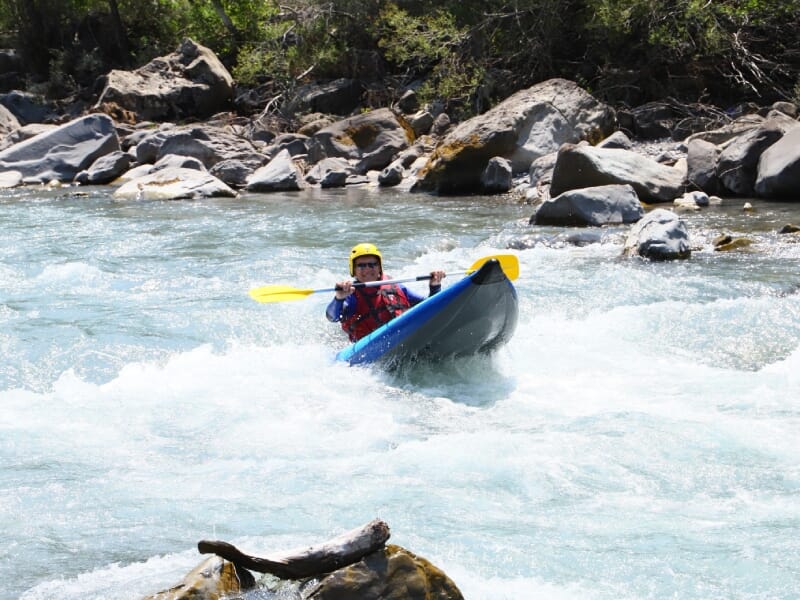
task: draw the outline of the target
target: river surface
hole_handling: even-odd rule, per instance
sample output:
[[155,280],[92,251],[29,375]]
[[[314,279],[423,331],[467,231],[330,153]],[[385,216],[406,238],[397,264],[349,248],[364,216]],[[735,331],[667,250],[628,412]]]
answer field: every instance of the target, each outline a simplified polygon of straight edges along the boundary
[[[468,197],[446,198],[362,189],[188,201],[119,202],[107,188],[0,191],[0,599],[136,599],[172,586],[202,560],[195,547],[200,539],[222,539],[258,555],[320,543],[378,517],[388,522],[394,542],[428,559],[449,574],[468,600],[698,598],[790,599],[800,596],[800,246],[797,236],[776,234],[781,225],[800,222],[800,204],[754,202],[749,213],[738,200],[685,216],[695,249],[691,260],[659,264],[620,257],[625,227],[587,231],[529,227],[531,207],[506,198]],[[346,345],[343,333],[323,317],[330,294],[313,294],[298,302],[259,304],[247,297],[249,288],[278,282],[302,288],[328,288],[346,276],[348,249],[363,240],[378,244],[391,277],[412,277],[442,267],[454,282],[479,258],[502,252],[518,254],[520,318],[515,337],[495,354],[392,373],[337,363],[332,355]],[[738,252],[713,252],[711,242],[719,233],[750,236],[752,246]],[[569,244],[569,234],[595,235],[593,245]],[[424,294],[425,282],[408,285]]]

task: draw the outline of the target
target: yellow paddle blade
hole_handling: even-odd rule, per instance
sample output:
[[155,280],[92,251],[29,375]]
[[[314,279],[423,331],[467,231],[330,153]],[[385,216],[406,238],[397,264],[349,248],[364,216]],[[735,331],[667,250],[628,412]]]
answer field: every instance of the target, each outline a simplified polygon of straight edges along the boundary
[[478,270],[485,262],[493,259],[497,260],[509,280],[516,280],[519,275],[519,265],[518,256],[511,254],[498,254],[500,255],[485,256],[474,263],[466,273],[466,275]]
[[285,285],[270,285],[251,289],[249,292],[250,297],[258,302],[263,303],[281,302],[301,300],[314,293],[317,290],[309,289],[300,289]]

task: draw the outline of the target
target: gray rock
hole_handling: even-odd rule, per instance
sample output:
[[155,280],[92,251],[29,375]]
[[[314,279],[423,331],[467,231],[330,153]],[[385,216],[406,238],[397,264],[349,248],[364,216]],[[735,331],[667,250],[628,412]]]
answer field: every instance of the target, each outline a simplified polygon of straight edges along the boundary
[[559,151],[552,178],[550,193],[555,196],[572,189],[614,184],[628,184],[632,185],[641,201],[650,203],[670,202],[683,193],[686,170],[663,165],[647,157],[631,151],[619,149],[598,148],[586,145],[565,144]]
[[116,103],[119,107],[132,111],[141,120],[177,120],[188,117],[205,118],[228,107],[233,97],[233,80],[230,74],[212,51],[186,38],[174,53],[157,59],[134,71],[113,70],[108,73],[105,86],[97,102],[97,108],[107,103]]
[[506,193],[512,188],[512,166],[509,160],[502,157],[492,157],[481,175],[481,182],[482,190],[487,193]]
[[382,108],[342,120],[322,129],[312,136],[308,143],[308,155],[310,163],[315,163],[325,158],[339,157],[358,161],[356,168],[359,173],[365,173],[370,170],[381,170],[391,162],[397,154],[409,146],[409,135],[394,113],[389,108]]
[[688,144],[687,155],[687,182],[691,185],[695,186],[709,194],[716,194],[721,192],[721,184],[716,173],[716,165],[720,151],[716,145],[703,139],[698,138],[693,140]]
[[447,134],[432,155],[419,182],[418,188],[447,194],[472,191],[479,188],[481,174],[491,157],[500,156],[509,159],[515,174],[527,171],[534,159],[556,151],[564,142],[577,142],[583,139],[599,141],[614,131],[615,118],[613,110],[593,97],[575,83],[561,79],[552,79],[516,93],[487,112],[461,123]]
[[170,167],[128,181],[119,187],[113,194],[116,199],[137,200],[164,200],[193,199],[207,197],[237,197],[237,192],[209,173],[191,169]]
[[629,185],[606,185],[567,191],[542,203],[530,220],[531,224],[542,225],[573,226],[599,226],[613,224],[633,223],[641,219],[645,212],[633,187]]
[[381,187],[390,187],[398,185],[403,181],[403,167],[401,163],[396,160],[382,170],[378,176],[378,182]]
[[339,158],[325,158],[312,167],[306,175],[305,180],[311,184],[319,184],[322,188],[344,187],[351,170],[349,163],[345,159]]
[[800,201],[800,127],[789,132],[778,141],[764,151],[760,156],[757,169],[757,178],[755,184],[755,191],[758,196],[770,198],[792,198]]
[[783,135],[781,128],[770,122],[766,122],[761,126],[750,130],[730,140],[724,147],[718,158],[716,168],[716,175],[727,190],[739,196],[750,196],[754,195],[759,158],[766,149],[780,139]]
[[100,114],[90,114],[16,144],[0,152],[0,170],[16,170],[22,173],[24,180],[31,183],[55,180],[62,182],[71,182],[79,172],[86,169],[100,157],[121,149],[113,122],[108,116]]
[[265,192],[301,190],[302,180],[301,170],[293,160],[288,150],[283,149],[270,162],[253,172],[247,179],[246,190],[250,192]]
[[201,171],[205,171],[207,170],[205,166],[199,159],[192,156],[187,156],[176,154],[167,154],[158,159],[150,172],[155,172],[159,170],[172,167],[193,169]]
[[688,231],[684,222],[673,212],[662,208],[657,208],[648,213],[639,221],[631,227],[624,245],[623,256],[638,256],[653,260],[664,260],[687,259],[691,254]]
[[120,151],[115,151],[99,158],[86,170],[76,175],[75,182],[85,185],[105,185],[114,181],[129,169],[133,158],[127,153]]

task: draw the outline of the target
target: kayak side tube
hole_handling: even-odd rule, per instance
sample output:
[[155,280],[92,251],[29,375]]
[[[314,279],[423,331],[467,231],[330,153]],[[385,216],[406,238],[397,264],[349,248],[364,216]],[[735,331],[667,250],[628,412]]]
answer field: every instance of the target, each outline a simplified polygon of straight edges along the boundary
[[420,359],[436,360],[453,356],[464,356],[487,352],[507,342],[515,331],[518,318],[518,301],[515,288],[496,260],[489,260],[477,271],[421,302],[404,313],[338,353],[336,358],[352,365],[377,362],[393,364]]

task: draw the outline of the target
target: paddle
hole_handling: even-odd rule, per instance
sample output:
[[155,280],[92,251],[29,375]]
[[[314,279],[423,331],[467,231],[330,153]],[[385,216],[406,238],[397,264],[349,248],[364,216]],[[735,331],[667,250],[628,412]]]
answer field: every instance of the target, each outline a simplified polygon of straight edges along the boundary
[[[251,289],[248,294],[259,303],[269,303],[301,300],[314,293],[329,292],[334,292],[337,288],[313,289],[301,289],[285,285],[270,285]],[[486,262],[493,259],[497,260],[507,277],[511,280],[515,280],[519,274],[519,267],[518,258],[511,254],[502,254],[483,257],[477,261],[466,271],[467,275],[477,270]],[[390,284],[427,280],[431,278],[429,274],[410,278],[378,281],[362,283],[354,283],[353,287],[373,287]]]

